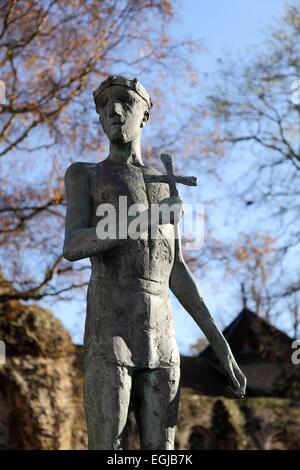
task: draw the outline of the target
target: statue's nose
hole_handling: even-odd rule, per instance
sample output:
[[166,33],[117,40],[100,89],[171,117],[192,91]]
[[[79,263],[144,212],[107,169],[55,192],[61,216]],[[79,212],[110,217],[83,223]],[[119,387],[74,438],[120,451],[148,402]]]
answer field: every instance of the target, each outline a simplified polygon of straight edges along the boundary
[[111,107],[110,112],[111,115],[115,115],[116,114],[121,116],[122,114],[122,107],[121,103],[117,102],[113,102],[115,103],[112,103]]

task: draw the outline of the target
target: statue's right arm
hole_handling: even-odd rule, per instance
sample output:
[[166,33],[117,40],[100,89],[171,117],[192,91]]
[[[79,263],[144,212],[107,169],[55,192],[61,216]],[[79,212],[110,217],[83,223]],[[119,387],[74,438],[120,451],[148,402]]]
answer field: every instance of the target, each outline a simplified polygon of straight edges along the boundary
[[91,226],[92,214],[92,207],[89,186],[89,177],[88,166],[84,163],[73,163],[67,170],[65,176],[65,185],[67,204],[65,231],[65,237],[63,251],[64,258],[70,261],[75,261],[96,255],[106,250],[118,245],[127,240],[114,240],[108,239],[102,240],[97,237],[96,228]]
[[[71,165],[67,170],[65,176],[65,184],[67,203],[67,207],[63,253],[64,258],[70,261],[75,261],[93,256],[115,247],[121,244],[126,243],[127,239],[110,238],[102,239],[98,238],[96,231],[96,227],[91,227],[92,213],[92,208],[89,185],[89,173],[87,164],[78,162]],[[145,211],[144,225],[141,231],[148,230],[148,211]],[[116,230],[112,230],[112,232],[118,233],[118,217],[116,217]],[[134,217],[128,217],[129,224]]]

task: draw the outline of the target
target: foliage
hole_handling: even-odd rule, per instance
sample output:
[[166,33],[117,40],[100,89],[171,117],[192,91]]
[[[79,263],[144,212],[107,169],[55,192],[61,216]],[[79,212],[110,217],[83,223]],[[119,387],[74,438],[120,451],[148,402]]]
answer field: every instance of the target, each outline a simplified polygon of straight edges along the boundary
[[[182,81],[190,69],[187,65],[194,45],[188,39],[177,43],[168,33],[168,27],[175,17],[176,2],[152,0],[69,0],[25,1],[8,0],[1,3],[2,13],[0,24],[0,56],[1,78],[6,86],[6,102],[0,106],[0,144],[2,197],[0,208],[2,222],[0,232],[0,258],[5,276],[13,283],[14,290],[2,296],[2,300],[17,299],[29,300],[68,298],[68,293],[76,287],[80,288],[86,285],[89,268],[86,262],[80,263],[75,267],[62,259],[62,249],[65,207],[63,178],[65,170],[71,162],[76,160],[95,161],[104,156],[105,148],[103,135],[99,131],[99,124],[93,103],[92,92],[109,73],[132,71],[140,78],[147,77],[145,84],[154,95],[160,96],[160,78],[172,67],[174,81]],[[147,155],[150,159],[154,147],[148,146]],[[160,121],[160,134],[164,126]]]

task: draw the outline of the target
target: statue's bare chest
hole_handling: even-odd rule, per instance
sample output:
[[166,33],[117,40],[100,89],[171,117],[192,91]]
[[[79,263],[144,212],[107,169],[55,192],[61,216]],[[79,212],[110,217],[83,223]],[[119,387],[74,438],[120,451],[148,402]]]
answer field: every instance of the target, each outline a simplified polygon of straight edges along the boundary
[[101,204],[110,204],[114,206],[116,210],[126,202],[128,209],[134,204],[143,205],[146,210],[150,204],[157,203],[162,199],[169,196],[169,190],[168,185],[161,183],[145,183],[143,174],[148,173],[146,169],[143,170],[132,165],[104,164],[95,166],[90,179],[90,191],[93,209],[93,220],[97,207]]
[[[148,230],[141,238],[129,240],[128,242],[106,252],[92,260],[93,271],[99,277],[100,273],[104,278],[117,280],[120,286],[129,279],[144,279],[155,280],[155,282],[168,281],[173,262],[174,250],[174,233],[172,224],[165,224],[156,227],[155,237]],[[125,199],[127,215],[138,215],[134,211],[141,211],[169,196],[169,186],[164,183],[145,183],[143,174],[153,174],[154,170],[146,168],[141,169],[130,165],[101,164],[95,166],[90,177],[90,193],[92,201],[92,225],[96,226],[99,220],[96,209],[102,204],[110,204],[114,207],[117,218],[125,208],[124,201]],[[128,212],[134,204],[138,204],[140,208],[134,208],[133,212]],[[105,211],[110,209],[106,206]]]

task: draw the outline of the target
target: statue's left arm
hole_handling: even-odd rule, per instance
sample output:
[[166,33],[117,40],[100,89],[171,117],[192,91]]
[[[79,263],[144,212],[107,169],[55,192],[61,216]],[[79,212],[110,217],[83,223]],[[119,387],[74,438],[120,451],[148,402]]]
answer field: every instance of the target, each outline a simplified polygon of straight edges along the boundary
[[192,274],[181,256],[175,260],[170,279],[170,288],[181,304],[192,317],[203,332],[208,340],[220,361],[222,366],[232,383],[234,395],[240,397],[245,395],[246,383],[246,378],[238,366],[230,348],[226,340],[216,324],[203,300],[194,278]]

